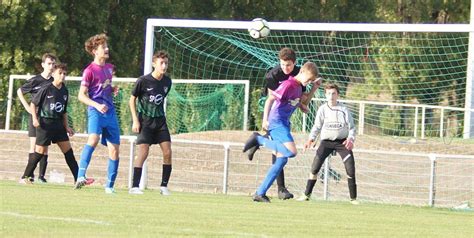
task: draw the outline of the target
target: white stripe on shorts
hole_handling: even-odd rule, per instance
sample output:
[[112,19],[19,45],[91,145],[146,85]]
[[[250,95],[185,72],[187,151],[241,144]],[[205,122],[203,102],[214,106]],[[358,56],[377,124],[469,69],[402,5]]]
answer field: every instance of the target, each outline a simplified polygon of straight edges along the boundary
[[351,157],[351,154],[349,154],[343,159],[343,163],[349,158]]

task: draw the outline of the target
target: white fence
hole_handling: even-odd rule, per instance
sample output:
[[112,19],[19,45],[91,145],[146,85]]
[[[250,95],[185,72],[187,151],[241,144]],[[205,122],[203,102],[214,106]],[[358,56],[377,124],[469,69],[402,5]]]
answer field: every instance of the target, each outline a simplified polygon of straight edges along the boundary
[[[366,201],[401,204],[437,206],[443,207],[456,205],[466,202],[473,202],[473,193],[474,155],[457,155],[414,153],[394,151],[384,151],[355,149],[356,167],[356,174],[360,200]],[[173,173],[170,185],[173,190],[196,192],[217,192],[235,194],[252,194],[262,180],[271,162],[269,153],[264,150],[259,151],[253,161],[248,161],[242,151],[242,143],[186,140],[173,138]],[[327,200],[343,200],[348,199],[347,183],[341,178],[346,176],[341,161],[330,158],[325,165],[323,174],[313,194],[315,198]],[[303,153],[299,147],[299,154],[296,159],[291,159],[285,168],[287,187],[297,195],[304,190],[314,151]],[[128,145],[122,143],[122,162],[118,179],[118,184],[131,186],[134,158],[136,149],[134,136],[122,136],[122,140],[128,141]],[[148,161],[148,169],[144,167],[141,186],[155,188],[159,181],[161,159],[157,149],[152,149]],[[26,152],[22,149],[15,151],[13,147],[3,148],[5,157],[0,157],[0,164],[4,163],[0,172],[4,175],[10,173],[19,178],[19,171],[7,171],[14,162],[21,164],[26,164]],[[105,160],[95,159],[91,163],[88,173],[99,180],[105,175]],[[49,170],[62,166],[67,176],[69,173],[60,153],[53,153],[56,146],[52,146]],[[7,144],[11,142],[10,134],[24,134],[23,149],[28,144],[25,132],[0,130],[0,143],[3,138]],[[98,147],[94,155],[95,158],[108,156],[106,150]],[[77,159],[83,144],[73,142]],[[24,153],[25,160],[14,159],[16,153],[21,158]],[[80,134],[75,136],[83,139],[88,135]],[[121,175],[128,170],[128,176]],[[275,194],[275,190],[271,190],[269,194]],[[152,161],[158,157],[158,163]],[[128,167],[123,163],[128,161]],[[100,165],[98,161],[104,161]]]
[[[346,104],[353,104],[358,105],[358,134],[363,136],[365,125],[365,106],[368,105],[393,106],[400,107],[414,108],[414,120],[413,137],[417,138],[418,136],[419,126],[421,127],[420,135],[421,139],[425,139],[425,132],[426,124],[425,126],[426,109],[440,109],[439,133],[439,137],[444,137],[445,123],[445,110],[461,112],[464,114],[469,112],[474,113],[474,108],[468,109],[455,107],[443,106],[438,106],[422,104],[395,103],[385,102],[372,101],[356,100],[346,100],[342,99],[337,100]],[[306,114],[303,114],[303,132],[306,132],[307,118]],[[317,98],[313,98],[312,101],[323,102],[328,101],[325,99]],[[421,125],[419,125],[419,118],[419,112],[421,108]]]

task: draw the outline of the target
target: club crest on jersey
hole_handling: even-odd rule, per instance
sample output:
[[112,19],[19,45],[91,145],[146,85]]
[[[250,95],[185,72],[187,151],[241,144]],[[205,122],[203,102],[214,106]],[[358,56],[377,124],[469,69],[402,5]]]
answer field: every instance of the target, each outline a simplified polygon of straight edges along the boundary
[[165,87],[163,88],[165,93],[169,92],[168,91],[168,87]]
[[67,96],[65,95],[63,95],[64,102],[65,101],[67,100]]

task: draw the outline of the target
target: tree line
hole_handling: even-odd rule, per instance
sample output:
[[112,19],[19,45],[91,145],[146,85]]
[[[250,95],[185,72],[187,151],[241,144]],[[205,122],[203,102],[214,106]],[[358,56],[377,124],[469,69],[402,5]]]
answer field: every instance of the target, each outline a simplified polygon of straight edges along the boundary
[[[39,73],[41,69],[41,55],[45,52],[54,52],[61,61],[68,64],[69,75],[80,75],[84,67],[91,61],[91,57],[84,51],[84,41],[92,35],[103,32],[107,33],[110,38],[111,61],[116,67],[118,77],[139,77],[143,71],[145,24],[147,19],[152,17],[161,18],[209,19],[230,20],[250,20],[256,17],[262,17],[270,21],[330,22],[409,23],[436,23],[441,24],[469,22],[470,0],[396,0],[284,0],[236,0],[224,1],[218,0],[184,1],[160,0],[113,0],[103,1],[87,0],[81,1],[75,0],[51,1],[4,0],[1,4],[2,18],[0,22],[1,49],[0,72],[2,83],[0,87],[0,108],[5,109],[9,74]],[[5,110],[0,110],[0,125],[4,126]]]

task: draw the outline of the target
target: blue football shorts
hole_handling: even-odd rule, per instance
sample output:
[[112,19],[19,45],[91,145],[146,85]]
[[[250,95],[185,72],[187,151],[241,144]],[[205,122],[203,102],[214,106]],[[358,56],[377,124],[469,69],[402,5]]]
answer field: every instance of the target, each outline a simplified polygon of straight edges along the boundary
[[292,135],[289,127],[284,125],[278,125],[269,130],[269,135],[270,135],[272,140],[282,142],[280,143],[294,142],[294,139]]
[[107,145],[106,141],[113,144],[120,144],[120,131],[117,116],[115,110],[111,108],[104,114],[101,113],[94,108],[88,108],[88,134],[94,134],[101,135],[101,142],[103,145]]

